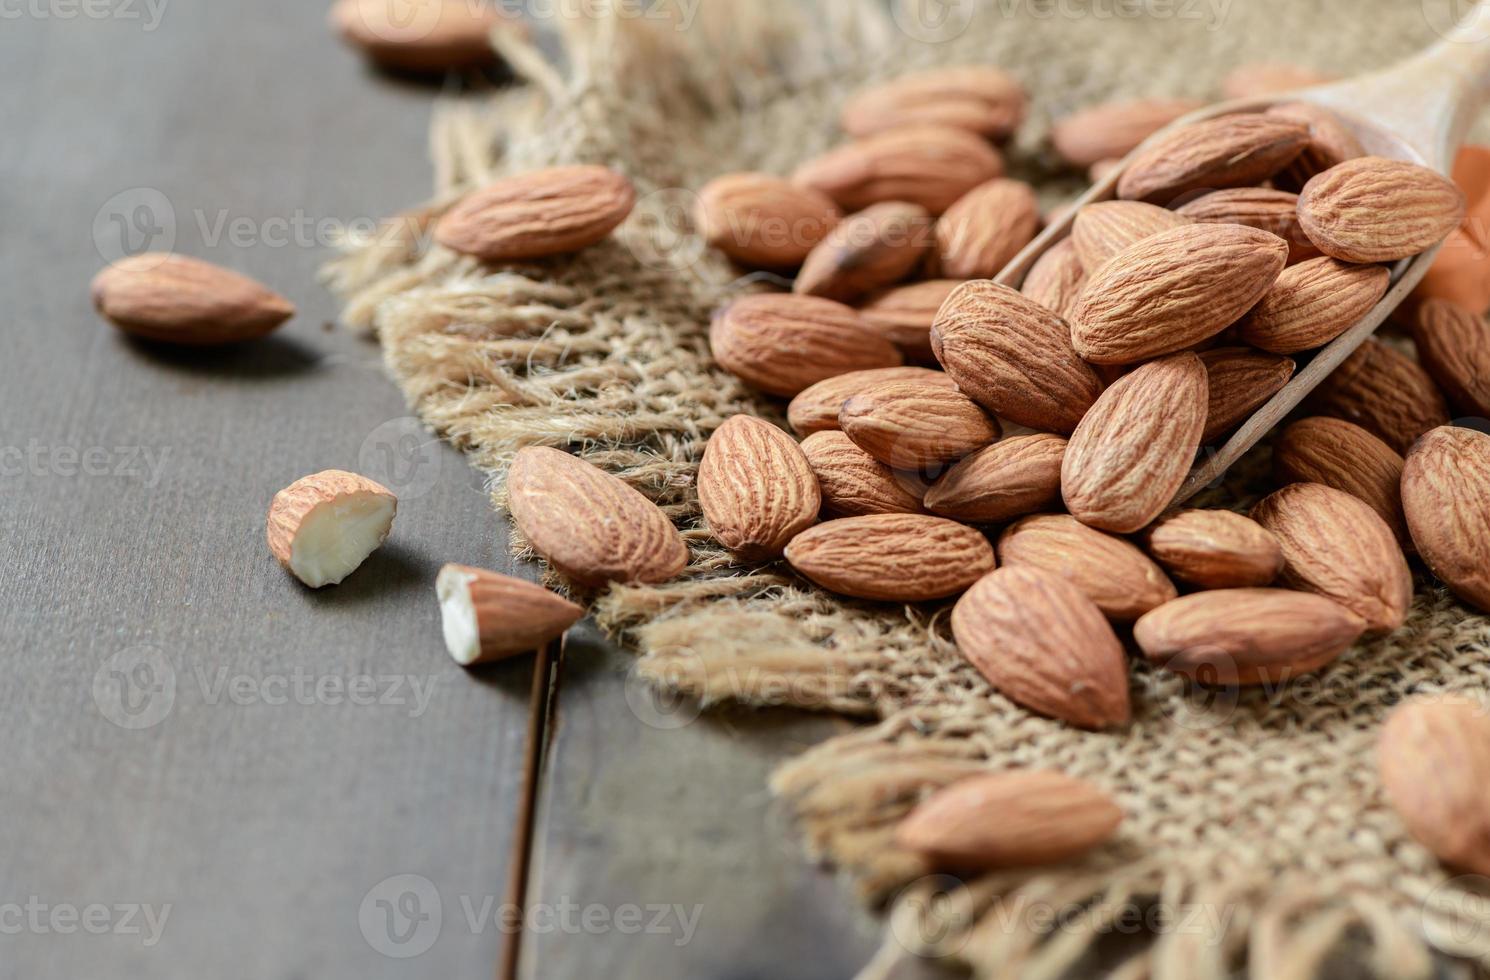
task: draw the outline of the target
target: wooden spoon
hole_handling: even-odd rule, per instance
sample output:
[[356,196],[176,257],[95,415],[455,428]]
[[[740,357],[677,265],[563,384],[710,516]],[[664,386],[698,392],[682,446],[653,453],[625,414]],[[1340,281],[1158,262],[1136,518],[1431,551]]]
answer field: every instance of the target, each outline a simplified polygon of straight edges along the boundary
[[[1260,111],[1285,102],[1310,102],[1333,110],[1361,141],[1367,153],[1418,163],[1448,175],[1462,139],[1490,94],[1490,0],[1482,0],[1463,21],[1439,43],[1415,57],[1386,70],[1354,79],[1276,96],[1223,102],[1183,117],[1165,131],[1231,113]],[[1441,248],[1442,243],[1413,258],[1400,261],[1393,270],[1392,285],[1382,300],[1365,317],[1319,351],[1292,380],[1239,427],[1230,439],[1193,470],[1171,505],[1177,506],[1217,481],[1231,465],[1262,438],[1371,335],[1422,280]],[[1017,289],[1033,264],[1047,249],[1069,235],[1077,212],[1086,204],[1114,199],[1122,171],[1132,156],[1079,199],[1058,222],[1049,227],[1003,270],[995,281]]]

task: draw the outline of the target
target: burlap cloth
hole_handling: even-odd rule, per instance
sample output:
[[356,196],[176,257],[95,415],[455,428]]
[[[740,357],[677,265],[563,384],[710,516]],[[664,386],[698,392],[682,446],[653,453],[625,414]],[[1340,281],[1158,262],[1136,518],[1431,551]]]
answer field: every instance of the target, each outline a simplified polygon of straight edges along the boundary
[[[1125,732],[1092,735],[1030,714],[995,694],[950,644],[945,610],[847,602],[810,587],[781,564],[739,567],[701,530],[692,482],[708,433],[734,412],[781,418],[782,404],[756,396],[711,362],[705,334],[713,309],[756,282],[701,246],[687,218],[693,191],[721,172],[757,169],[781,174],[837,141],[836,109],[860,85],[918,66],[988,62],[1014,71],[1033,95],[1032,116],[1010,153],[1012,171],[1037,183],[1048,206],[1081,186],[1050,173],[1039,147],[1052,117],[1114,96],[1214,96],[1220,75],[1244,60],[1285,60],[1343,74],[1384,65],[1436,39],[1430,18],[1452,19],[1451,0],[996,0],[887,15],[880,3],[705,0],[686,28],[637,12],[683,9],[653,0],[596,20],[561,18],[563,66],[519,45],[503,53],[532,84],[439,111],[432,138],[439,185],[434,203],[334,264],[328,275],[348,300],[347,322],[377,331],[389,369],[423,418],[491,475],[498,507],[505,464],[520,446],[564,446],[628,481],[666,508],[693,546],[687,577],[659,587],[617,587],[595,597],[597,619],[637,651],[643,677],[710,702],[784,703],[863,716],[872,724],[819,745],[778,769],[772,788],[790,800],[811,850],[845,871],[868,897],[890,900],[886,947],[866,974],[884,975],[905,955],[953,955],[984,976],[1052,977],[1099,959],[1126,977],[1212,978],[1245,968],[1267,980],[1315,975],[1345,947],[1352,961],[1390,978],[1427,975],[1433,946],[1490,963],[1490,917],[1472,879],[1454,879],[1408,836],[1381,796],[1372,755],[1378,724],[1391,705],[1412,692],[1490,688],[1490,625],[1422,581],[1409,624],[1391,638],[1359,645],[1324,674],[1279,690],[1201,692],[1139,663],[1133,668],[1135,719]],[[891,829],[920,795],[968,773],[1012,766],[1053,767],[1094,781],[1114,793],[1128,814],[1117,842],[1070,866],[997,874],[958,886],[890,845]],[[618,237],[572,258],[495,270],[427,244],[427,221],[462,190],[504,173],[564,162],[604,162],[632,176],[641,201]],[[1131,932],[1133,909],[1146,910],[1145,939],[1110,950],[1111,936]],[[1243,471],[1218,499],[1240,505],[1252,491]]]

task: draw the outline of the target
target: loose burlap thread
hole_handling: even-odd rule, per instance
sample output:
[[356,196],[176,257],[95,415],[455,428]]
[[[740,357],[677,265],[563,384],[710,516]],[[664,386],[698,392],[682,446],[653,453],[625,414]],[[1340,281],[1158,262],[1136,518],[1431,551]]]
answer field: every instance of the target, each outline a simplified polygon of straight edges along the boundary
[[[906,608],[841,600],[809,585],[782,564],[740,565],[712,542],[700,519],[692,482],[708,434],[736,412],[780,419],[783,405],[753,393],[711,362],[706,337],[711,314],[730,297],[760,285],[701,244],[688,221],[693,192],[719,173],[753,169],[782,174],[838,140],[837,107],[861,85],[922,66],[992,62],[1021,76],[1032,94],[1032,117],[1009,152],[1011,168],[1055,204],[1081,185],[1050,170],[1040,145],[1051,119],[1090,103],[1126,96],[1214,96],[1221,73],[1241,61],[1284,60],[1346,75],[1385,65],[1434,40],[1433,17],[1450,18],[1449,0],[994,0],[886,9],[868,0],[829,0],[814,10],[789,0],[705,1],[690,18],[683,4],[619,7],[608,16],[562,19],[563,67],[518,41],[499,39],[504,55],[529,85],[439,110],[432,132],[437,196],[331,266],[328,278],[347,299],[346,322],[377,333],[390,371],[424,420],[491,475],[498,507],[506,464],[524,445],[562,446],[622,478],[659,503],[684,531],[693,552],[687,576],[662,586],[615,586],[593,598],[597,620],[637,650],[642,677],[710,703],[787,704],[860,716],[871,723],[787,761],[772,778],[813,852],[846,872],[868,898],[889,900],[887,943],[865,975],[887,976],[903,956],[952,956],[986,977],[1057,977],[1100,955],[1105,973],[1132,978],[1313,977],[1340,955],[1384,977],[1429,976],[1434,947],[1490,965],[1490,918],[1477,881],[1454,877],[1408,837],[1381,794],[1372,756],[1381,718],[1404,696],[1442,690],[1484,695],[1490,684],[1490,625],[1423,580],[1407,626],[1389,638],[1361,643],[1323,674],[1278,689],[1206,692],[1140,663],[1133,666],[1134,723],[1124,731],[1092,735],[1028,713],[999,696],[954,650],[943,606]],[[1079,862],[950,882],[891,844],[894,825],[926,793],[971,773],[1011,767],[1053,768],[1094,781],[1112,793],[1128,814],[1116,841]],[[428,223],[462,192],[502,174],[566,162],[603,162],[630,175],[639,189],[638,209],[614,238],[572,257],[495,269],[429,244]],[[1215,505],[1246,504],[1266,466],[1264,447],[1211,497]],[[1148,909],[1143,942],[1114,953],[1104,947],[1131,908]]]

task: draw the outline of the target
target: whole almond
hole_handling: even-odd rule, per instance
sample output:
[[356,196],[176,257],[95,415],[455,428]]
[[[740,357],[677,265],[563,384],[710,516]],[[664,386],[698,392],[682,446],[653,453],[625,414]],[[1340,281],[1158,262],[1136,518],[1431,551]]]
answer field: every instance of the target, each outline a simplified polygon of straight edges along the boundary
[[922,513],[921,501],[912,490],[912,484],[856,445],[842,431],[817,431],[802,441],[801,448],[818,481],[824,511],[836,517],[846,517],[894,513]]
[[1038,202],[1031,186],[1020,181],[998,178],[972,189],[949,208],[936,224],[936,243],[942,276],[958,279],[989,279],[995,276],[1034,239],[1040,227],[1041,219]]
[[443,635],[450,655],[464,667],[490,663],[543,647],[560,636],[584,614],[583,608],[543,587],[524,580],[473,567],[447,563],[436,576],[436,588],[442,615]]
[[1490,435],[1466,428],[1446,426],[1434,429],[1419,440],[1405,460],[1402,485],[1402,497],[1407,523],[1419,552],[1433,573],[1463,600],[1481,611],[1490,612]]
[[993,549],[981,532],[947,519],[915,514],[878,514],[827,521],[801,533],[786,547],[786,557],[794,569],[824,589],[857,598],[899,602],[916,602],[944,598],[959,593],[995,567]]
[[1335,76],[1297,65],[1283,63],[1257,62],[1244,64],[1234,69],[1222,81],[1222,92],[1225,99],[1242,99],[1276,95],[1333,81]]
[[381,67],[397,71],[420,72],[442,71],[483,65],[496,59],[491,40],[492,30],[505,26],[507,30],[522,31],[521,22],[505,17],[499,7],[474,4],[461,0],[437,0],[412,4],[381,0],[337,0],[330,12],[331,26],[348,42]]
[[1101,611],[1078,587],[1060,575],[1032,566],[1000,569],[978,580],[957,603],[952,612],[951,627],[960,652],[1001,694],[1027,708],[1083,728],[1097,729],[1125,725],[1131,714],[1126,658],[1121,645]]
[[868,328],[851,307],[818,297],[777,294],[754,294],[735,300],[715,317],[708,336],[715,361],[747,384],[773,395],[792,397],[819,381],[848,372],[901,365],[903,357],[896,347]]
[[999,416],[1040,431],[1068,433],[1074,429],[1101,392],[1101,383],[1090,366],[1081,360],[1071,346],[1071,329],[1059,315],[1009,288],[989,281],[970,281],[954,290],[937,316],[930,339],[937,358],[960,388],[985,408]]
[[1086,272],[1070,236],[1045,251],[1029,270],[1021,287],[1021,294],[1068,320],[1086,282]]
[[1149,554],[1175,579],[1202,589],[1221,589],[1262,587],[1272,583],[1283,567],[1283,554],[1277,539],[1252,519],[1230,511],[1189,509],[1162,518],[1144,532],[1143,540]]
[[436,222],[434,239],[449,249],[492,263],[530,260],[576,252],[604,239],[629,216],[635,202],[635,191],[629,179],[603,166],[583,165],[548,168],[505,178],[467,195]]
[[1320,347],[1330,342],[1371,311],[1387,292],[1390,279],[1389,269],[1380,265],[1356,265],[1321,256],[1284,269],[1270,289],[1239,325],[1240,339],[1261,349],[1281,354],[1289,354]]
[[1008,438],[978,451],[955,464],[932,485],[925,495],[924,504],[927,510],[939,515],[970,523],[995,524],[1051,507],[1059,501],[1061,464],[1067,441],[1060,436],[1042,433]]
[[697,492],[701,509],[713,536],[724,546],[749,561],[778,557],[793,536],[815,523],[822,504],[817,479],[804,453],[790,436],[767,421],[747,415],[731,416],[710,436],[698,471]]
[[1268,188],[1248,187],[1215,191],[1202,195],[1179,208],[1178,213],[1196,222],[1205,223],[1240,224],[1277,235],[1288,243],[1290,264],[1317,257],[1321,254],[1303,231],[1298,218],[1297,194]]
[[1426,431],[1449,421],[1448,407],[1443,397],[1421,366],[1401,353],[1373,339],[1368,339],[1317,387],[1310,400],[1317,413],[1343,418],[1372,432],[1399,453],[1405,453],[1415,440]]
[[840,428],[857,445],[891,468],[910,470],[932,469],[962,458],[996,441],[1000,435],[999,425],[965,394],[938,384],[913,381],[881,382],[846,399],[840,413]]
[[1204,683],[1221,686],[1269,684],[1291,680],[1325,667],[1351,646],[1363,630],[1363,621],[1338,604],[1319,595],[1283,589],[1248,588],[1210,590],[1183,596],[1144,615],[1134,626],[1134,638],[1150,662]]
[[1349,493],[1319,484],[1295,482],[1266,497],[1253,508],[1250,516],[1277,538],[1285,558],[1279,581],[1291,588],[1316,593],[1332,599],[1361,618],[1370,632],[1390,632],[1404,623],[1412,596],[1412,575],[1393,531],[1367,503]]
[[1447,866],[1480,875],[1490,874],[1490,810],[1486,804],[1486,787],[1490,785],[1490,714],[1483,703],[1457,694],[1413,699],[1395,708],[1383,724],[1377,747],[1377,762],[1385,794],[1411,835]]
[[1312,178],[1300,193],[1299,210],[1301,224],[1306,234],[1323,253],[1348,262],[1365,263],[1390,262],[1416,255],[1448,237],[1462,222],[1467,207],[1464,193],[1449,179],[1425,166],[1369,155],[1346,161]]
[[1482,317],[1447,299],[1429,299],[1417,309],[1413,326],[1413,335],[1420,364],[1447,396],[1455,410],[1466,416],[1490,417],[1490,327]]
[[1021,82],[997,68],[980,65],[933,69],[908,74],[858,93],[844,105],[840,125],[851,135],[864,136],[909,126],[934,125],[964,130],[989,139],[1002,140],[1011,135],[1023,119],[1027,98]]
[[1176,212],[1145,203],[1133,201],[1107,201],[1085,205],[1075,217],[1071,237],[1083,268],[1095,271],[1115,256],[1135,244],[1159,233],[1189,224],[1188,219]]
[[1198,224],[1165,231],[1134,244],[1091,274],[1071,317],[1072,337],[1076,352],[1089,361],[1101,364],[1130,364],[1190,347],[1224,331],[1263,297],[1286,266],[1287,245],[1275,235],[1239,225]]
[[1150,136],[1181,117],[1202,107],[1204,103],[1194,100],[1172,99],[1153,99],[1104,103],[1075,113],[1056,122],[1050,134],[1053,146],[1062,159],[1073,167],[1084,169],[1105,160],[1124,158]]
[[895,843],[919,854],[934,866],[951,870],[1020,867],[1064,861],[1090,851],[1114,837],[1124,813],[1108,795],[1091,784],[1054,771],[1014,770],[958,780],[923,802],[896,828]]
[[785,179],[760,173],[739,173],[722,176],[708,183],[699,193],[694,219],[704,240],[744,266],[769,269],[789,269],[798,267],[843,217],[832,200],[817,191],[796,185]]
[[1301,154],[1283,171],[1274,177],[1275,184],[1290,190],[1300,190],[1313,177],[1348,160],[1365,155],[1365,151],[1359,140],[1338,116],[1323,107],[1309,103],[1294,102],[1275,106],[1268,110],[1268,114],[1306,122],[1310,130],[1310,141]]
[[295,314],[295,307],[288,300],[254,280],[218,266],[182,255],[162,253],[144,253],[116,261],[98,273],[92,281],[91,298],[98,313],[121,331],[146,340],[183,345],[200,346],[240,342],[268,335]]
[[1126,200],[1140,200],[1167,206],[1186,192],[1202,189],[1216,189],[1254,185],[1269,178],[1292,162],[1309,141],[1309,126],[1296,120],[1248,112],[1219,117],[1171,130],[1152,139],[1136,153],[1123,172],[1117,187],[1119,197]]
[[1148,362],[1121,378],[1103,393],[1071,436],[1062,465],[1062,495],[1070,513],[1085,524],[1117,533],[1131,533],[1147,525],[1169,505],[1191,468],[1204,426],[1208,391],[1206,370],[1198,355],[1184,352]]
[[674,579],[686,566],[689,554],[683,538],[660,508],[627,483],[568,453],[549,447],[528,447],[518,451],[507,476],[508,507],[514,521],[533,549],[556,569],[583,586],[598,588],[612,582],[652,584]]
[[851,396],[883,382],[898,381],[918,381],[939,384],[955,391],[956,385],[944,371],[924,367],[900,366],[852,371],[834,376],[809,386],[793,398],[787,409],[788,421],[794,431],[803,436],[819,431],[840,429],[839,416],[843,403]]
[[1001,568],[1032,567],[1056,574],[1070,581],[1109,618],[1117,622],[1130,622],[1154,608],[1177,597],[1176,588],[1159,566],[1129,541],[1085,526],[1067,514],[1046,514],[1024,517],[1003,531],[996,548]]
[[1202,435],[1202,445],[1215,445],[1221,437],[1237,426],[1284,387],[1292,377],[1296,367],[1292,358],[1260,352],[1244,347],[1227,347],[1205,351],[1200,356],[1208,374],[1208,402],[1206,423]]
[[884,202],[870,207],[843,220],[808,255],[794,283],[793,292],[848,302],[854,301],[875,290],[898,282],[924,261],[935,245],[932,221],[926,210],[918,205],[901,202]]
[[946,127],[917,126],[891,130],[845,144],[799,167],[792,178],[797,184],[815,189],[827,195],[847,211],[857,211],[874,204],[889,201],[917,203],[938,216],[972,188],[1002,175],[1004,168],[1000,154],[983,139],[964,130]]
[[1404,462],[1403,457],[1378,438],[1360,427],[1341,419],[1318,416],[1301,419],[1285,427],[1274,445],[1273,458],[1275,474],[1280,483],[1316,483],[1348,493],[1367,503],[1392,530],[1400,545],[1410,549],[1412,545],[1402,512],[1401,485]]
[[949,295],[960,284],[960,280],[936,279],[894,287],[871,296],[859,309],[861,317],[869,327],[899,347],[908,359],[925,363],[935,363],[930,341],[930,332],[937,313]]

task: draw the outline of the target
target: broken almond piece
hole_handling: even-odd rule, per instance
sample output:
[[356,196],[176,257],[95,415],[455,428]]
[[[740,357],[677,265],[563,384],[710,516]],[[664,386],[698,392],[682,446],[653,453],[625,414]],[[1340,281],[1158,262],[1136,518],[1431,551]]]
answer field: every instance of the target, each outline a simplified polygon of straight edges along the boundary
[[518,578],[464,565],[446,564],[436,578],[436,590],[440,605],[443,633],[447,649],[458,664],[469,666],[490,663],[540,648],[562,635],[585,612],[580,606],[536,584]]
[[338,470],[327,470],[299,479],[275,495],[268,514],[267,533],[269,548],[281,565],[312,589],[341,582],[387,539],[396,513],[397,498],[389,489],[360,475]]

